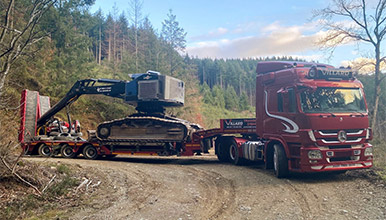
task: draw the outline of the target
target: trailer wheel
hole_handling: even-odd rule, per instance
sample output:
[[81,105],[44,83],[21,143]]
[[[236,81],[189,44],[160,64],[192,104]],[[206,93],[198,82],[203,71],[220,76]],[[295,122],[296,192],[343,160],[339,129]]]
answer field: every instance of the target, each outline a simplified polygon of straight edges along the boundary
[[38,149],[38,154],[41,156],[46,157],[50,157],[52,154],[53,153],[51,148],[47,145],[45,144],[41,144]]
[[282,178],[288,176],[289,172],[288,167],[288,160],[285,153],[284,149],[281,145],[277,144],[276,144],[272,147],[274,147],[273,158],[273,166],[275,175],[279,178]]
[[61,148],[61,153],[62,157],[67,158],[74,158],[76,155],[76,153],[74,152],[72,147],[67,144],[64,144]]
[[234,163],[236,165],[241,165],[243,161],[243,158],[240,158],[239,153],[239,149],[236,142],[233,140],[232,139],[229,143],[229,156],[230,162]]
[[83,149],[83,156],[87,159],[96,159],[98,157],[98,153],[96,148],[94,146],[90,145],[86,145]]

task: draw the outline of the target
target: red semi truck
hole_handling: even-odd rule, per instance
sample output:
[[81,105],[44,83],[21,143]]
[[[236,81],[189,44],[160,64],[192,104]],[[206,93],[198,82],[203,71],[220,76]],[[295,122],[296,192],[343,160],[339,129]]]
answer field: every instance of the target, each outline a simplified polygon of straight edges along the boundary
[[[315,63],[278,61],[276,62],[259,62],[257,66],[256,91],[256,118],[240,119],[220,119],[220,128],[205,130],[196,126],[194,130],[178,141],[167,141],[159,142],[152,140],[133,143],[128,141],[110,141],[98,133],[87,140],[80,138],[49,138],[40,131],[30,134],[33,138],[25,138],[26,111],[27,107],[22,105],[22,117],[21,136],[20,140],[25,151],[30,154],[37,153],[44,156],[51,156],[55,151],[66,157],[73,157],[80,153],[87,158],[92,159],[102,155],[111,156],[119,154],[173,155],[190,156],[195,154],[206,153],[213,147],[220,161],[238,164],[245,160],[254,161],[264,161],[266,169],[273,169],[276,176],[280,178],[286,176],[291,172],[308,172],[341,171],[371,167],[373,159],[372,146],[369,142],[373,136],[369,125],[368,112],[362,85],[354,76],[354,72],[350,69],[335,68],[329,65]],[[38,102],[34,106],[37,111],[33,116],[35,123],[39,118],[40,110],[47,106]],[[22,98],[22,104],[26,102],[28,95],[24,92]],[[140,127],[142,133],[146,138],[146,128]],[[170,133],[174,136],[175,129],[169,127]],[[102,131],[100,132],[110,134],[110,130]],[[40,100],[48,100],[43,95]],[[126,130],[127,124],[121,124]]]

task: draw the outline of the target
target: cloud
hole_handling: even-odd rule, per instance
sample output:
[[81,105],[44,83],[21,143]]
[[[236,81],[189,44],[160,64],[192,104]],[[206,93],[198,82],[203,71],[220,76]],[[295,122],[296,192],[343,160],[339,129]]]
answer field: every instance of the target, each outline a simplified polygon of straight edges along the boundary
[[190,39],[193,41],[197,41],[205,39],[212,39],[220,37],[226,34],[229,30],[226,28],[220,27],[216,29],[211,31],[206,34],[195,36],[191,37]]
[[[355,70],[357,70],[359,74],[373,74],[375,71],[375,59],[373,58],[360,57],[353,60],[346,60],[341,62],[341,65],[347,67],[345,66],[349,66],[351,67]],[[382,72],[386,70],[386,63],[384,62],[382,62],[380,67]]]
[[317,49],[315,42],[324,34],[321,32],[307,34],[302,33],[311,30],[311,24],[306,24],[302,26],[293,26],[283,27],[276,22],[261,29],[264,35],[243,37],[234,39],[223,39],[215,41],[203,41],[195,43],[194,45],[187,48],[187,52],[191,55],[203,58],[209,57],[212,58],[239,58],[256,57],[278,55],[284,55],[304,52],[307,51]]

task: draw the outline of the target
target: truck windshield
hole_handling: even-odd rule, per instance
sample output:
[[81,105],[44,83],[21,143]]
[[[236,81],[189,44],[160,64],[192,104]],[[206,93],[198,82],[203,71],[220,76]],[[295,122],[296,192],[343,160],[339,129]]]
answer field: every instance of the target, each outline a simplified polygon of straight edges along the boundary
[[344,112],[354,112],[365,113],[366,109],[363,95],[361,89],[357,88],[335,88],[325,87],[323,88],[318,88],[314,91],[310,91],[308,90],[301,92],[301,107],[304,113],[321,113]]

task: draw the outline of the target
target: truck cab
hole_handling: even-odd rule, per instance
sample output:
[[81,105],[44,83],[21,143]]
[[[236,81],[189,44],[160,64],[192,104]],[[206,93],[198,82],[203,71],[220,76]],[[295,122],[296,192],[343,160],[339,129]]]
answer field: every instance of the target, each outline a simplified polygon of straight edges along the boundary
[[260,62],[257,66],[256,95],[256,134],[264,141],[265,163],[268,168],[274,168],[276,175],[285,176],[289,171],[296,172],[312,172],[345,170],[371,167],[373,158],[372,151],[372,145],[368,142],[372,137],[369,125],[367,105],[361,82],[354,77],[355,73],[350,69],[336,68],[326,64],[300,62],[300,63],[277,61],[279,62]]

